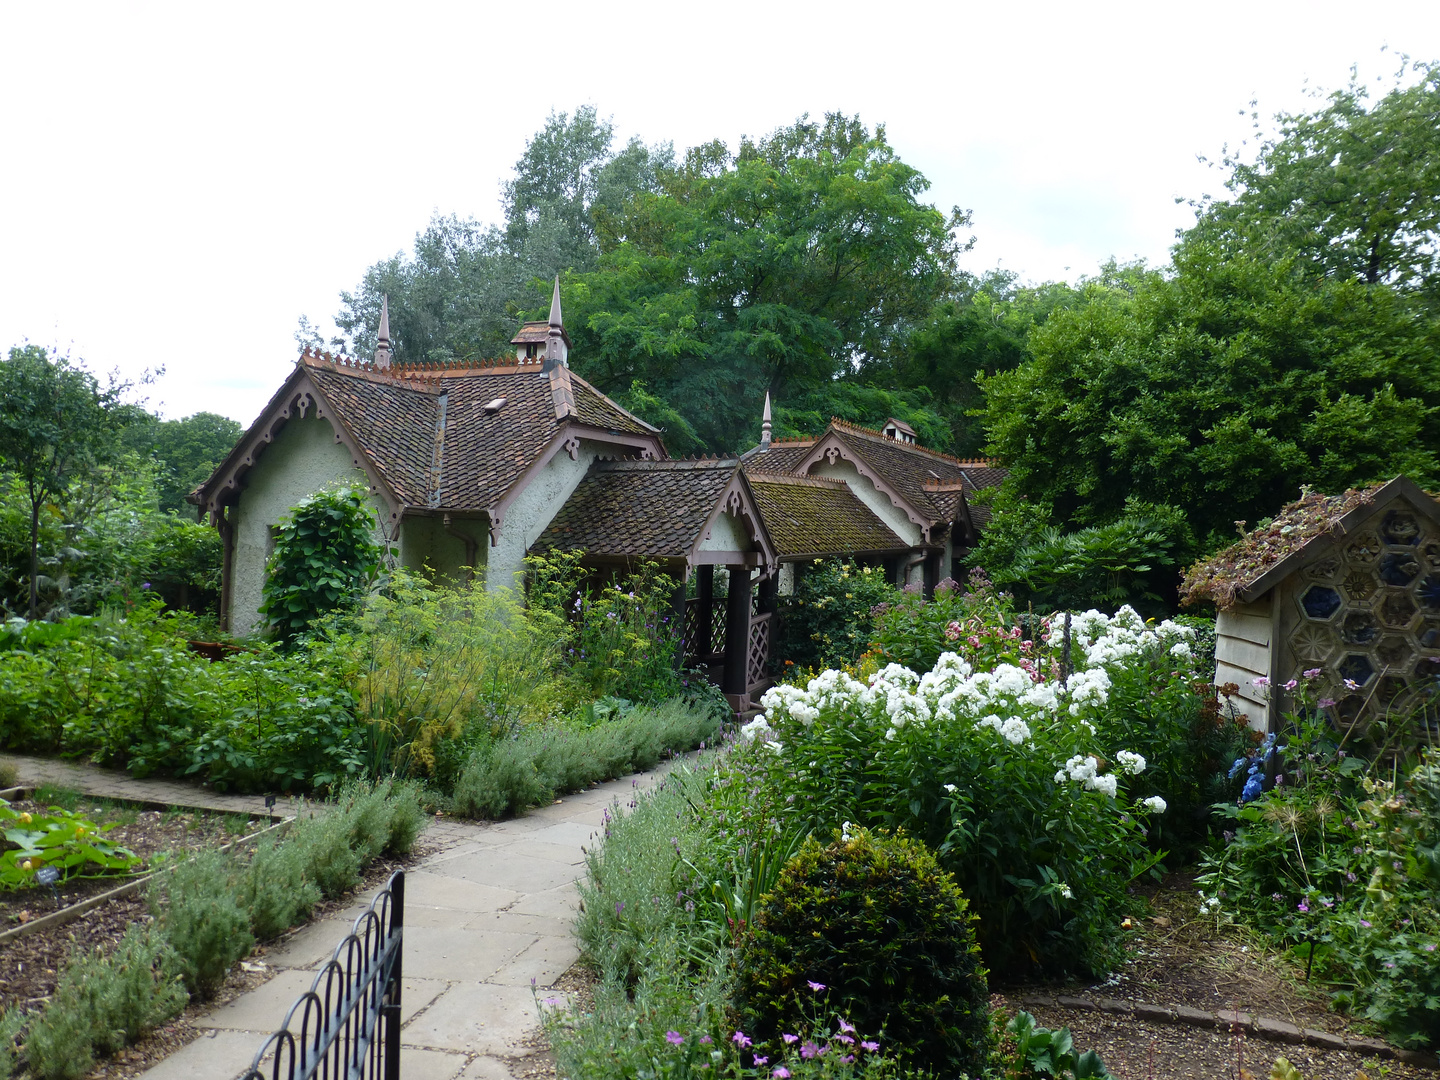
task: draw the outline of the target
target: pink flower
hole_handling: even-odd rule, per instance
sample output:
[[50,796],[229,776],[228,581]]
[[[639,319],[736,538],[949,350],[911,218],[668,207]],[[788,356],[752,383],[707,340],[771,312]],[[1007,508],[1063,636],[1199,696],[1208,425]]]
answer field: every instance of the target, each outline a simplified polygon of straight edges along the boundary
[[841,1018],[838,1025],[841,1031],[853,1034],[856,1030],[853,1024],[852,1024]]
[[861,1047],[866,1050],[872,1052],[879,1049],[879,1042],[872,1040],[865,1040],[860,1043]]
[[732,1037],[732,1041],[743,1048],[752,1046],[752,1040],[741,1031],[737,1030]]
[[819,992],[825,990],[826,988],[825,984],[819,983],[812,980],[807,980],[807,983],[810,989],[814,992]]
[[1308,904],[1303,900],[1297,904],[1297,910],[1302,913],[1306,913],[1310,910]]
[[839,1041],[848,1045],[853,1045],[855,1041],[852,1036],[845,1034],[837,1034],[835,1037],[836,1041]]
[[1325,709],[1333,707],[1335,704],[1335,700],[1331,698],[1320,698],[1317,703],[1317,707],[1321,709]]
[[781,1035],[783,1040],[787,1045],[797,1042],[799,1038],[797,1035],[785,1033]]
[[782,1080],[791,1076],[790,1071],[782,1065],[775,1068],[772,1073],[772,1077],[779,1078]]
[[800,1054],[802,1058],[808,1060],[814,1058],[819,1053],[819,1047],[813,1041],[807,1040],[801,1045]]
[[753,1060],[754,1066],[759,1067],[768,1063],[768,1056],[759,1055],[755,1055]]
[[702,1045],[708,1045],[712,1044],[713,1040],[709,1035],[702,1035],[699,1041]]
[[674,1030],[666,1032],[666,1041],[672,1045],[681,1045],[684,1041],[684,1037]]
[[1284,684],[1284,689],[1288,691],[1293,691],[1298,685],[1298,680],[1292,678]]
[[1270,679],[1264,676],[1260,676],[1252,680],[1253,684],[1258,687],[1264,688],[1270,686]]
[[1322,673],[1322,669],[1318,667],[1314,668],[1308,669],[1303,672],[1303,677],[1307,679],[1312,679],[1317,677]]

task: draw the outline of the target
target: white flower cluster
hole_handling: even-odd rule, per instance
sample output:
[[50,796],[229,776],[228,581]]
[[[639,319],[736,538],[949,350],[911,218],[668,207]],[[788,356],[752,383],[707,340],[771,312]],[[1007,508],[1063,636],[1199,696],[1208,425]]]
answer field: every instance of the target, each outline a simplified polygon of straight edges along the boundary
[[1143,804],[1151,813],[1158,814],[1163,813],[1167,810],[1168,805],[1162,797],[1157,796],[1151,796],[1143,800]]
[[1066,762],[1062,769],[1057,771],[1054,778],[1056,783],[1063,783],[1068,775],[1069,779],[1083,783],[1087,789],[1099,791],[1111,798],[1115,798],[1118,790],[1118,778],[1112,773],[1098,774],[1099,762],[1095,756],[1075,755]]
[[1196,635],[1193,629],[1168,620],[1149,628],[1132,607],[1124,605],[1111,618],[1093,609],[1074,617],[1071,627],[1083,649],[1087,665],[1091,667],[1118,662],[1140,653],[1165,653],[1178,659],[1188,659],[1193,655],[1190,645]]
[[1116,755],[1120,768],[1130,775],[1137,775],[1145,770],[1147,766],[1146,760],[1142,755],[1126,750],[1119,750]]

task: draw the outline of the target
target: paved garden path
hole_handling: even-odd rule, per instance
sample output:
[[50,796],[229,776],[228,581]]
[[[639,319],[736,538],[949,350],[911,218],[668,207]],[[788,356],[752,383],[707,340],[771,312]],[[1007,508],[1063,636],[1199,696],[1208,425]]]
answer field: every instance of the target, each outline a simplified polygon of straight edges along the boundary
[[[576,880],[584,873],[584,847],[597,842],[607,807],[654,783],[667,767],[608,783],[502,823],[475,823],[446,818],[434,820],[423,837],[430,852],[407,871],[402,1006],[402,1076],[407,1080],[519,1080],[535,1064],[532,1034],[538,1023],[532,984],[544,992],[579,956],[570,930],[578,899]],[[228,1080],[240,1074],[298,996],[308,990],[316,972],[375,894],[373,889],[344,910],[305,927],[250,961],[264,963],[276,973],[267,983],[196,1021],[206,1034],[143,1073],[147,1080]],[[48,782],[99,795],[229,809],[228,803],[173,798],[170,789],[201,791],[184,785],[132,780],[106,772],[104,790],[91,790],[87,780],[101,770],[77,767],[17,758],[22,783]],[[231,799],[209,793],[208,800]]]

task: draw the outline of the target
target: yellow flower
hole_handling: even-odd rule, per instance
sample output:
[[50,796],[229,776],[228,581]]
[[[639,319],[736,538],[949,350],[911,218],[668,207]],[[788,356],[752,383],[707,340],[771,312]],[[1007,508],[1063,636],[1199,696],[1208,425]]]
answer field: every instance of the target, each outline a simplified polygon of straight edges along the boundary
[[32,816],[27,812],[25,813],[21,813],[18,820],[23,824],[29,825],[32,821]]
[[21,864],[21,868],[27,872],[33,870],[33,864],[31,860],[26,860]]

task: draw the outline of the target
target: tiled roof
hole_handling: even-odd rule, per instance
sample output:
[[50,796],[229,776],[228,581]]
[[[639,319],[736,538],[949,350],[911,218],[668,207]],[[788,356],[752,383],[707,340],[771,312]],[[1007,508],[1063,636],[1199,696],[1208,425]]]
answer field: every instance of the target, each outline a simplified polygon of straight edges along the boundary
[[592,555],[670,557],[685,557],[694,547],[715,506],[738,471],[737,459],[690,461],[602,461],[594,463],[572,495],[559,510],[533,548],[537,550],[583,550]]
[[841,480],[764,472],[747,465],[746,474],[777,554],[781,557],[908,550],[910,545],[890,529]]
[[755,448],[744,457],[747,468],[756,468],[774,472],[793,472],[814,446],[816,439],[773,442],[768,449]]
[[511,344],[520,344],[534,342],[543,342],[547,340],[549,329],[548,321],[525,322],[518,333],[512,340]]
[[[495,505],[557,434],[555,392],[540,362],[501,361],[491,365],[397,365],[383,372],[366,364],[348,364],[331,357],[306,352],[301,361],[375,467],[407,504],[470,511],[485,510]],[[577,422],[616,433],[651,436],[656,432],[568,370]],[[483,406],[502,397],[506,403],[490,414]],[[442,398],[444,414],[443,434],[440,430]]]

